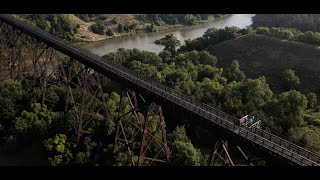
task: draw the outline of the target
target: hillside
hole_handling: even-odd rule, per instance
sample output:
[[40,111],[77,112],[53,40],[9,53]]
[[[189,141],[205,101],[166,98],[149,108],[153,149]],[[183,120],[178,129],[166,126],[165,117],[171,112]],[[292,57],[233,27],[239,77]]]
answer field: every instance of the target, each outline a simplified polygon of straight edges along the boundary
[[247,35],[234,39],[226,41],[210,47],[209,51],[219,59],[218,64],[225,67],[230,65],[232,60],[237,59],[241,65],[241,69],[250,77],[266,76],[269,85],[276,91],[282,91],[281,87],[279,87],[281,73],[286,69],[293,69],[299,77],[301,81],[300,87],[305,87],[301,91],[308,88],[308,91],[315,91],[319,96],[320,92],[320,47],[298,42],[283,40],[262,35]]
[[106,38],[106,36],[105,35],[101,35],[93,33],[90,28],[90,26],[94,23],[92,22],[86,22],[82,20],[73,14],[69,14],[71,15],[69,16],[72,20],[78,24],[79,24],[79,28],[77,29],[76,36],[79,40],[84,41],[89,41],[89,42],[102,40]]
[[299,30],[303,32],[310,31],[311,31],[315,32],[320,30],[320,15],[318,14],[256,14],[252,19],[253,24],[252,25],[254,28],[263,26],[266,27],[281,27],[294,28]]

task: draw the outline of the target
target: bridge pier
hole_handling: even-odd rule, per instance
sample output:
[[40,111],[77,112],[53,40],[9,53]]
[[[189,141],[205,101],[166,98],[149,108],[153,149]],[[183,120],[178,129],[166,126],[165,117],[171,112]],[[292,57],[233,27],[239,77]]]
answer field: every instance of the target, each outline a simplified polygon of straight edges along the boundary
[[119,158],[127,158],[127,165],[139,166],[142,165],[152,165],[155,163],[169,163],[169,150],[166,137],[166,128],[164,118],[161,107],[153,103],[149,106],[143,103],[140,107],[137,100],[140,99],[140,102],[146,102],[140,94],[137,94],[133,91],[127,89],[122,92],[118,111],[118,119],[115,140],[113,149],[114,157]]

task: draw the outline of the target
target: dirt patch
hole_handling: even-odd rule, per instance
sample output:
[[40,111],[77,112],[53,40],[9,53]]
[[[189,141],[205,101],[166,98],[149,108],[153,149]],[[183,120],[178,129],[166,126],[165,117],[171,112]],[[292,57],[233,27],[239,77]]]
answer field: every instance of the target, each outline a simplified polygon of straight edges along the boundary
[[100,41],[105,39],[108,37],[105,35],[101,35],[93,33],[90,28],[91,25],[95,23],[93,22],[86,22],[80,19],[74,15],[70,15],[70,16],[74,21],[75,22],[80,25],[80,26],[77,31],[76,37],[80,40],[82,41],[89,42]]

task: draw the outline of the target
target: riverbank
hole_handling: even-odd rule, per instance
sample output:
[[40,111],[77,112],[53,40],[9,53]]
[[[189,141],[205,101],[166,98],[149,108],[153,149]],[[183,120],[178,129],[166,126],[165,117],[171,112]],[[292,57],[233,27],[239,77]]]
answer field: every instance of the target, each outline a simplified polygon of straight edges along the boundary
[[[184,24],[167,25],[157,26],[157,31],[153,32],[147,32],[142,29],[137,30],[132,32],[127,33],[123,33],[119,34],[120,33],[115,33],[115,35],[111,36],[101,35],[97,35],[100,37],[93,40],[86,40],[82,38],[77,37],[79,41],[74,44],[86,44],[103,41],[113,39],[115,39],[127,37],[140,35],[144,34],[148,34],[164,32],[171,31],[174,29],[184,28],[189,27],[193,27],[199,25],[216,21],[220,20],[222,18],[227,17],[232,15],[230,14],[225,14],[227,15],[222,15],[218,17],[215,18],[213,17],[207,20],[202,20],[197,23],[198,24],[192,25],[182,25]],[[145,24],[145,26],[147,25],[149,24]],[[97,36],[96,33],[95,36]]]
[[79,44],[79,47],[86,49],[91,52],[96,54],[102,56],[110,52],[116,52],[119,48],[130,49],[136,48],[142,50],[157,53],[161,52],[164,48],[164,46],[155,44],[154,41],[163,38],[167,34],[172,33],[180,41],[182,45],[186,42],[184,40],[193,39],[200,37],[210,28],[224,28],[227,26],[236,26],[240,28],[244,28],[247,26],[251,25],[251,18],[255,14],[234,14],[230,15],[226,15],[222,17],[209,21],[192,26],[186,26],[169,29],[164,30],[160,32],[156,32],[139,34],[134,36],[133,35],[120,38],[115,38],[103,41],[99,41],[90,43],[85,43]]

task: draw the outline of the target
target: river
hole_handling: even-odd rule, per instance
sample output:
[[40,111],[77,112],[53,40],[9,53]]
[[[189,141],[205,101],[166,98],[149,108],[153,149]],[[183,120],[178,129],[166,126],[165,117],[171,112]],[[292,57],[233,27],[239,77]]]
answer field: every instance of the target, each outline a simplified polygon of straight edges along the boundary
[[171,29],[165,31],[152,33],[148,33],[139,35],[124,37],[96,42],[80,45],[82,47],[96,54],[101,56],[106,54],[110,52],[114,52],[120,48],[131,49],[135,48],[148,51],[157,53],[161,52],[164,48],[164,46],[154,44],[154,41],[163,37],[167,34],[173,33],[182,44],[184,44],[184,41],[188,39],[193,39],[202,36],[207,29],[215,27],[216,28],[223,28],[227,26],[236,26],[240,28],[244,28],[252,23],[251,18],[255,14],[234,14],[226,16],[216,19],[218,20],[211,21],[193,26],[188,26],[179,28]]

